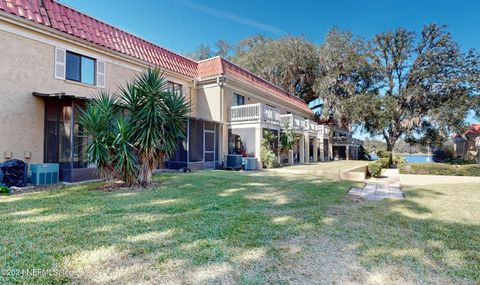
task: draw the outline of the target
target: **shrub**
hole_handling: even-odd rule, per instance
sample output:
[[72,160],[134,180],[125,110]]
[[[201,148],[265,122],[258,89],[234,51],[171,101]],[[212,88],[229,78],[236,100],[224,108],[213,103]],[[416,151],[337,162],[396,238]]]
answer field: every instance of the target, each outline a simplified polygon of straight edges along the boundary
[[380,162],[376,161],[368,164],[368,170],[369,174],[373,177],[380,177],[382,169],[382,165]]
[[446,163],[456,165],[457,165],[474,164],[475,162],[462,159],[463,158],[449,158],[451,159],[447,159],[443,162]]
[[382,168],[389,168],[390,166],[390,162],[389,158],[381,158],[377,161],[382,165]]
[[8,196],[9,192],[9,188],[7,186],[1,185],[0,186],[0,194],[7,194]]
[[401,174],[406,174],[429,175],[446,175],[453,176],[458,175],[457,167],[448,164],[434,163],[414,163],[410,164],[402,164],[398,167]]
[[391,154],[391,152],[382,150],[381,150],[377,152],[377,156],[380,158],[389,158]]
[[464,165],[459,167],[458,170],[458,174],[462,176],[480,176],[480,165],[476,164],[471,164],[469,165]]
[[446,150],[442,148],[438,148],[434,150],[432,156],[432,160],[435,162],[443,162],[447,160],[452,158],[448,150]]
[[101,91],[93,99],[88,101],[85,109],[80,110],[79,123],[83,128],[84,134],[90,138],[83,152],[84,160],[96,165],[101,176],[113,183],[115,178],[120,178],[128,187],[139,184],[147,185],[152,183],[152,175],[159,163],[175,152],[179,140],[186,138],[186,125],[190,108],[190,103],[184,96],[168,91],[168,82],[159,69],[148,69],[138,75],[115,93]]
[[401,156],[395,155],[394,154],[392,161],[393,163],[399,165],[397,164],[402,164],[406,162],[405,158]]
[[261,160],[265,168],[270,168],[277,167],[278,165],[277,157],[274,152],[272,148],[272,142],[276,140],[276,137],[272,132],[268,131],[264,131],[264,136],[261,147]]

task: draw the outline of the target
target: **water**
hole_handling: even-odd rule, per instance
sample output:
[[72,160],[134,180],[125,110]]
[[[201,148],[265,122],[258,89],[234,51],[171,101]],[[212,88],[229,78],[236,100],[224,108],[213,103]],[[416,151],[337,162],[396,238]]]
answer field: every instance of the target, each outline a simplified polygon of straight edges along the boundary
[[409,163],[418,163],[433,162],[431,158],[431,154],[430,156],[426,155],[406,155],[408,156],[403,156],[407,161]]
[[[433,162],[431,158],[431,156],[425,155],[403,155],[405,156],[401,156],[406,159],[408,163],[418,163]],[[372,155],[371,157],[373,161],[379,158],[375,155]],[[427,159],[427,158],[430,158],[429,162]]]

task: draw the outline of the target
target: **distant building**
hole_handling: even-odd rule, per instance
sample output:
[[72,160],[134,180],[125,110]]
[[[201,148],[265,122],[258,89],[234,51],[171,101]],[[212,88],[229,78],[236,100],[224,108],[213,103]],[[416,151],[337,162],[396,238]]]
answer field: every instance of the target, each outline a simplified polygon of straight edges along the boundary
[[461,158],[465,160],[474,161],[480,164],[480,123],[472,124],[469,130],[467,130],[464,134],[460,135],[456,135],[454,138],[455,148],[455,155],[457,158]]

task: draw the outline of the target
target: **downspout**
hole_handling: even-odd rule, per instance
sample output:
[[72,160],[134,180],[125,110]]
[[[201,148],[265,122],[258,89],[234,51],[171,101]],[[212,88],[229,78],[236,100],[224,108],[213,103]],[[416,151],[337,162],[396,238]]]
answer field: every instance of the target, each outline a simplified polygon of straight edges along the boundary
[[224,117],[224,87],[227,83],[227,79],[223,76],[219,76],[218,78],[217,76],[217,83],[220,88],[220,144],[219,146],[220,156],[219,158],[223,165],[225,155],[224,144],[225,139],[229,139],[224,137],[224,134],[226,125]]

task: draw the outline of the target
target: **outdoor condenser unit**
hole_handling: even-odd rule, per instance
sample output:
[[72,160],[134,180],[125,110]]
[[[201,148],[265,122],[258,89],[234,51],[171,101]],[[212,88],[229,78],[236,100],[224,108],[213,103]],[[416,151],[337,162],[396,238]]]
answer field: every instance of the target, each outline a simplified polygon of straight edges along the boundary
[[38,164],[31,164],[30,168],[31,172],[31,179],[33,185],[43,185],[54,184],[59,182],[59,164],[53,163],[40,163]]
[[229,169],[238,170],[242,168],[242,162],[243,164],[242,156],[240,155],[232,155],[228,154],[230,155],[226,155],[226,167],[224,168]]
[[245,170],[258,170],[258,162],[257,158],[252,157],[248,157],[246,158],[245,159]]

